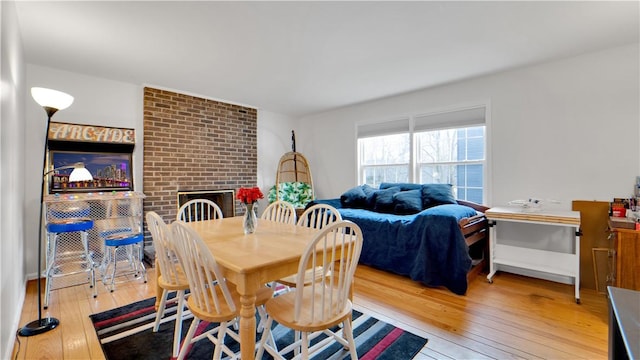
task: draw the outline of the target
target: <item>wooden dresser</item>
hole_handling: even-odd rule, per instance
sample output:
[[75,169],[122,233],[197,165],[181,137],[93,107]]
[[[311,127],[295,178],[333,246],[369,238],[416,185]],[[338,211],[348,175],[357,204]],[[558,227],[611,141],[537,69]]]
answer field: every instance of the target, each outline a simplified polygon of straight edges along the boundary
[[640,290],[640,231],[630,229],[616,228],[612,228],[615,235],[613,246],[615,251],[615,276],[614,287],[636,290]]

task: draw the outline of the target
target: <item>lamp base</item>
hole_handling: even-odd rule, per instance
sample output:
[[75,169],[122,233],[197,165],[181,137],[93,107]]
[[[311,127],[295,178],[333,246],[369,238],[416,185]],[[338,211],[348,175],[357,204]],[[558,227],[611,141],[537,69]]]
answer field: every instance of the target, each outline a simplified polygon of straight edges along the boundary
[[25,326],[20,329],[18,333],[21,336],[31,336],[46,332],[52,330],[60,324],[59,320],[55,318],[48,317],[33,321],[29,323]]

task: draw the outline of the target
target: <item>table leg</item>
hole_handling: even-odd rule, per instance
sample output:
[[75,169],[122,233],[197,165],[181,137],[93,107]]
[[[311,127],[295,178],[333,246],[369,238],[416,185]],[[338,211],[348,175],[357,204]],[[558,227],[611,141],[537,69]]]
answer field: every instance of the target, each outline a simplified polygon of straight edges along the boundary
[[575,299],[577,304],[580,304],[580,243],[581,233],[579,228],[576,228],[575,231],[575,272]]
[[255,294],[241,294],[240,301],[241,303],[240,316],[240,337],[241,359],[246,360],[253,360],[255,356],[256,333],[255,304],[256,297]]
[[489,242],[490,242],[489,249],[489,255],[488,253],[489,260],[489,264],[490,270],[487,276],[487,281],[492,284],[493,278],[497,271],[496,265],[494,262],[495,255],[496,239],[496,224],[493,224],[490,228],[489,233],[490,231],[489,237],[490,235]]

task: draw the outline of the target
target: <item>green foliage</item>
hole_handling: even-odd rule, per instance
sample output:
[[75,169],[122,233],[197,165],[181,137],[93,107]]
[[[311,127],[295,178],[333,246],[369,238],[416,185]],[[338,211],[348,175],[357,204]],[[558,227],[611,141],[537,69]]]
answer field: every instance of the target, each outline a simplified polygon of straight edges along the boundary
[[[313,192],[311,187],[309,184],[302,182],[286,182],[279,185],[279,199],[293,204],[295,208],[304,208],[309,202],[313,200]],[[269,203],[276,201],[276,189],[275,185],[269,190],[268,197]]]

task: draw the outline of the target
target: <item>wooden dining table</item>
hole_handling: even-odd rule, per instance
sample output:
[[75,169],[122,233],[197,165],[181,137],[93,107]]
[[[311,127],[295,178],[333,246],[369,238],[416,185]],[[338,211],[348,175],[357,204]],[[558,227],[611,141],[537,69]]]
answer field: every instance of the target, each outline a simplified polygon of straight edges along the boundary
[[[188,223],[200,236],[214,256],[218,264],[223,268],[226,279],[231,283],[235,284],[240,295],[240,322],[239,331],[240,337],[241,359],[246,360],[254,359],[255,355],[256,333],[255,302],[258,289],[268,283],[290,275],[297,272],[300,258],[306,246],[319,231],[315,229],[260,219],[255,232],[251,234],[243,234],[242,217],[230,217],[221,219],[192,222]],[[158,287],[156,300],[161,298],[162,289]]]

